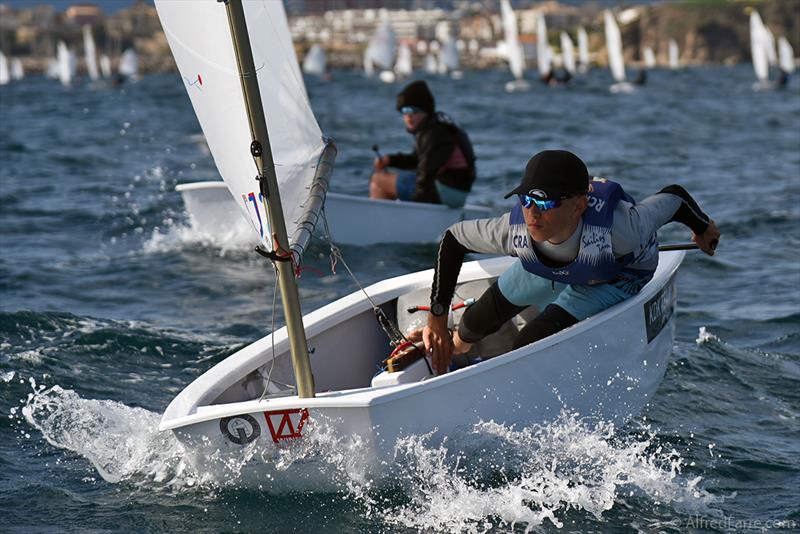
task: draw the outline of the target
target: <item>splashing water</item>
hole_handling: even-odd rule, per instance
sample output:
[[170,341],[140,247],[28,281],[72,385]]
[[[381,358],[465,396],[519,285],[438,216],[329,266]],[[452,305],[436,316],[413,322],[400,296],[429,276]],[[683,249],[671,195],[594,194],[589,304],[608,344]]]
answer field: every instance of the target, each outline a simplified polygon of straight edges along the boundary
[[[621,435],[611,423],[592,423],[564,411],[554,422],[519,429],[492,422],[481,422],[463,434],[436,441],[435,432],[398,439],[390,478],[375,482],[361,467],[364,443],[355,436],[337,436],[333,426],[318,419],[310,422],[308,437],[276,452],[254,444],[243,449],[241,458],[229,464],[225,487],[241,484],[244,467],[254,461],[269,463],[278,476],[264,479],[258,490],[293,491],[293,487],[280,487],[281,475],[309,469],[327,471],[326,478],[336,481],[335,491],[343,492],[362,506],[366,515],[385,524],[420,530],[482,532],[501,526],[524,527],[526,532],[546,521],[561,529],[564,515],[571,511],[586,512],[599,519],[621,499],[638,494],[658,504],[667,503],[678,509],[707,511],[716,499],[698,487],[701,479],[682,477],[683,460],[677,451],[660,448],[653,435]],[[158,414],[109,400],[88,400],[58,386],[37,386],[31,378],[33,389],[22,412],[28,423],[37,428],[51,445],[77,453],[89,460],[108,483],[134,482],[157,490],[220,486],[220,481],[199,475],[191,466],[189,453],[170,432],[158,432]]]
[[697,487],[701,477],[686,480],[680,476],[683,460],[675,450],[664,451],[654,443],[654,437],[640,438],[618,436],[612,423],[600,423],[594,426],[572,414],[562,413],[555,422],[518,429],[491,422],[478,423],[472,430],[472,441],[464,447],[448,447],[447,441],[435,448],[426,444],[430,436],[411,436],[397,443],[397,452],[407,465],[407,471],[400,483],[410,502],[389,507],[378,513],[384,521],[422,530],[482,532],[493,527],[492,522],[510,526],[525,525],[526,532],[547,520],[560,529],[563,525],[559,517],[571,510],[588,512],[599,519],[604,512],[611,509],[619,498],[638,493],[658,503],[668,503],[689,509],[705,509],[715,499]]
[[51,445],[74,452],[88,459],[107,482],[116,483],[144,479],[171,487],[191,486],[200,481],[197,475],[191,472],[183,460],[184,453],[181,444],[169,433],[160,433],[158,429],[159,415],[141,408],[132,408],[110,400],[84,400],[73,391],[64,389],[57,385],[48,388],[36,385],[34,380],[30,379],[34,392],[30,394],[22,413],[29,424],[36,428]]

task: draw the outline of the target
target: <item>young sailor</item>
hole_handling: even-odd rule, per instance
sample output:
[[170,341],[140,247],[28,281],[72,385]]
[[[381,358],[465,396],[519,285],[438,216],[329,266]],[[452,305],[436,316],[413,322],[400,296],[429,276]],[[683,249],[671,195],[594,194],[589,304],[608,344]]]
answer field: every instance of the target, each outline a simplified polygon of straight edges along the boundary
[[[397,96],[396,108],[402,115],[407,131],[415,136],[415,149],[411,154],[397,153],[376,158],[370,184],[370,197],[380,199],[397,199],[410,201],[445,204],[451,207],[463,207],[475,177],[475,157],[472,145],[465,131],[443,112],[436,112],[434,98],[425,81],[415,81],[406,86]],[[389,172],[386,167],[392,167],[400,172]]]
[[[527,164],[521,183],[505,197],[516,195],[519,201],[510,212],[497,218],[459,222],[450,227],[442,238],[436,260],[431,296],[431,310],[421,336],[438,374],[448,371],[452,354],[468,352],[471,344],[496,331],[507,321],[530,305],[537,305],[542,312],[516,335],[512,348],[517,348],[551,335],[634,295],[651,279],[658,262],[657,230],[664,224],[675,221],[685,224],[693,233],[693,240],[706,254],[713,255],[720,233],[715,224],[680,185],[671,185],[637,204],[617,183],[600,178],[591,179],[582,160],[567,150],[550,150],[537,153]],[[469,252],[510,255],[519,258],[464,314],[456,332],[451,336],[447,327],[448,311],[464,256]]]

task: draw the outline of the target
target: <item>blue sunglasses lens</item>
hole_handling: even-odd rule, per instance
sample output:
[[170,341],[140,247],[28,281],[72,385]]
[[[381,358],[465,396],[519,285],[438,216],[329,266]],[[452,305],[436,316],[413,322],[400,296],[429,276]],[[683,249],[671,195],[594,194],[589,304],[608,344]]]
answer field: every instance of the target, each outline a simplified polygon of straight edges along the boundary
[[410,106],[405,106],[400,108],[400,110],[399,110],[401,114],[406,115],[415,113],[419,111],[417,108]]
[[560,205],[560,201],[556,200],[543,200],[527,195],[519,195],[521,205],[525,208],[530,208],[535,205],[540,211],[545,211],[556,208]]

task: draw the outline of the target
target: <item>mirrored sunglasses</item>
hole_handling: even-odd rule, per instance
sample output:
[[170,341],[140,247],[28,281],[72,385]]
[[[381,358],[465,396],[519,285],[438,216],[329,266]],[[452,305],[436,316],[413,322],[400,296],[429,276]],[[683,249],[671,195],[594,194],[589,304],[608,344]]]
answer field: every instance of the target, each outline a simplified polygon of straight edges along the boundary
[[423,111],[421,109],[411,106],[404,106],[399,109],[400,113],[404,115],[408,115]]
[[518,195],[521,205],[525,208],[529,208],[536,206],[539,211],[547,211],[559,207],[561,204],[561,200],[551,200],[553,199],[544,200],[528,195],[522,194]]

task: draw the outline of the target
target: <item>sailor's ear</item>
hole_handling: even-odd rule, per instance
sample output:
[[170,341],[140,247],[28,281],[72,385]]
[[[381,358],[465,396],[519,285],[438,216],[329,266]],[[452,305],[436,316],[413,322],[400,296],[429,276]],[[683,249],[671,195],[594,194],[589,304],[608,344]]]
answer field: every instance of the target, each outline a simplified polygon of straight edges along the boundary
[[576,215],[581,216],[588,206],[588,199],[586,195],[581,195],[577,200],[575,206]]

